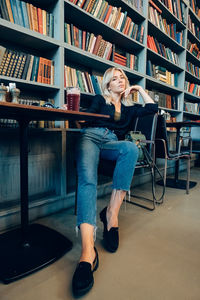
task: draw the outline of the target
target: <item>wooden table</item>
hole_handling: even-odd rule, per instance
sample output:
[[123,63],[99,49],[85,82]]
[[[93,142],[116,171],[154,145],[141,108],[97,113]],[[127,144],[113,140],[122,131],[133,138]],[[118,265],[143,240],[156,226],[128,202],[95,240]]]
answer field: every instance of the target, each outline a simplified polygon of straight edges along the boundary
[[29,124],[31,121],[40,120],[50,121],[55,120],[59,121],[70,120],[74,121],[85,120],[91,120],[97,118],[109,118],[109,116],[82,112],[69,111],[61,109],[45,108],[34,106],[24,105],[4,102],[0,102],[0,118],[13,119],[17,121],[19,125],[20,147],[20,178],[21,210],[21,227],[4,233],[0,235],[0,279],[5,283],[9,283],[25,276],[55,261],[72,248],[72,242],[67,238],[56,231],[39,224],[29,224],[28,197],[28,134]]
[[[167,122],[166,125],[168,127],[176,128],[176,152],[178,152],[180,139],[180,134],[181,128],[186,127],[200,127],[200,123],[199,122],[191,121],[183,121],[181,122]],[[178,178],[179,174],[179,160],[176,160],[175,167],[175,174],[174,179],[167,179],[166,186],[175,188],[180,189],[185,189],[186,187],[186,180],[182,180]],[[190,181],[189,186],[190,189],[196,185],[196,182],[192,181]]]

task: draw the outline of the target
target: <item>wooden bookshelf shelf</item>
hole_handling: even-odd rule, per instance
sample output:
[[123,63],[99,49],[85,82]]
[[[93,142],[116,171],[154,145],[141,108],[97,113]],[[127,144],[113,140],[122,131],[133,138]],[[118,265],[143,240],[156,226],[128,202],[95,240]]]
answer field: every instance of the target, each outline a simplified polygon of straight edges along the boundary
[[[188,14],[195,24],[200,27],[200,20],[184,0],[172,0],[177,3],[184,2],[184,17],[182,22],[161,0],[151,0],[162,12],[161,16],[170,24],[175,24],[177,31],[183,33],[183,44],[181,45],[168,35],[153,24],[148,18],[149,0],[141,0],[143,7],[141,11],[133,7],[124,0],[106,0],[108,4],[121,9],[120,13],[127,14],[135,24],[144,27],[143,42],[141,43],[109,25],[83,9],[74,4],[69,0],[26,0],[26,2],[52,14],[54,18],[54,37],[49,37],[38,32],[6,20],[0,15],[0,26],[1,46],[48,59],[54,61],[54,85],[0,75],[0,83],[7,85],[11,82],[16,83],[22,94],[28,95],[47,101],[54,98],[55,107],[61,107],[65,102],[66,89],[64,79],[64,65],[90,74],[101,76],[108,67],[120,67],[126,72],[131,84],[139,84],[149,90],[178,97],[179,105],[179,110],[160,107],[169,113],[179,121],[186,119],[200,119],[200,115],[184,112],[184,102],[199,103],[199,97],[184,90],[185,81],[200,84],[200,79],[192,75],[186,68],[186,61],[200,68],[200,59],[187,50],[188,41],[196,44],[200,50],[200,40],[189,30],[188,21]],[[49,177],[43,179],[48,185],[43,188],[48,190],[48,186],[54,187],[57,194],[55,210],[60,207],[59,200],[67,198],[67,192],[73,188],[67,185],[69,174],[66,161],[70,158],[66,154],[66,130],[63,123],[58,125],[62,128],[32,129],[41,136],[43,131],[52,135],[55,146],[53,159],[45,161],[48,171],[40,170],[39,163],[36,168],[45,177],[49,171]],[[115,49],[127,54],[132,54],[138,56],[138,71],[112,61],[112,59],[108,60],[69,44],[65,42],[65,23],[72,24],[83,31],[87,31],[96,35],[102,35],[104,40],[115,45]],[[177,85],[176,87],[160,81],[147,75],[146,65],[148,60],[153,64],[165,67],[167,71],[178,74]],[[147,47],[147,35],[151,35],[167,47],[178,54],[180,66],[170,61],[163,56],[156,53]],[[4,161],[10,161],[8,135],[14,138],[11,128],[7,129],[1,128],[0,132],[3,142],[0,164],[0,176],[3,176]],[[52,141],[42,136],[37,143],[31,136],[31,145],[38,157],[44,153],[48,153]],[[5,196],[6,201],[16,199],[17,189],[14,185],[10,191],[1,191]],[[81,100],[85,108],[93,97],[93,93],[81,92]],[[37,194],[37,188],[40,184],[36,182],[34,190]],[[18,153],[13,153],[16,158]],[[70,145],[70,137],[67,141]],[[18,148],[14,144],[13,149]]]

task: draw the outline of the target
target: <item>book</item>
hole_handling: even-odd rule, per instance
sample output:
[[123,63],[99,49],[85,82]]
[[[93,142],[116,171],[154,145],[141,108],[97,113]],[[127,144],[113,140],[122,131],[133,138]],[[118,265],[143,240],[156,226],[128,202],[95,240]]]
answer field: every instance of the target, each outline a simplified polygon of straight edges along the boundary
[[8,20],[6,21],[10,21],[10,20],[7,7],[6,2],[5,0],[1,0],[0,3],[0,8],[2,15],[3,19]]
[[11,7],[14,21],[14,23],[20,25],[19,20],[17,8],[17,5],[16,0],[10,0]]
[[6,48],[2,46],[0,46],[0,67],[2,62],[2,61],[6,51]]
[[11,52],[13,51],[9,49],[5,52],[2,62],[1,71],[1,75],[6,76],[8,67],[9,67],[11,57],[13,52]]
[[16,0],[16,7],[18,16],[19,24],[20,25],[24,27],[25,27],[23,20],[21,6],[21,1],[20,0]]
[[37,7],[36,7],[32,5],[30,5],[32,18],[33,30],[37,32],[38,32],[38,20]]
[[31,55],[29,54],[27,54],[26,62],[25,63],[23,72],[21,78],[25,80],[26,80],[27,75],[30,62],[31,59]]
[[91,79],[93,86],[93,87],[95,94],[101,94],[101,90],[96,76],[95,75],[91,75]]
[[95,46],[94,44],[93,52],[92,53],[96,55],[100,46],[101,41],[102,39],[102,35],[98,35],[96,39]]
[[14,23],[14,21],[11,5],[10,0],[6,0],[6,4],[8,13],[9,19],[10,22]]
[[30,3],[26,3],[27,12],[28,16],[29,24],[30,29],[33,30],[32,18],[30,5],[32,5]]
[[38,32],[42,34],[43,34],[43,14],[42,9],[38,7],[37,9],[38,23]]
[[28,67],[27,74],[25,79],[28,81],[30,81],[31,77],[32,69],[33,67],[34,55],[31,55],[30,58],[29,66]]
[[30,80],[33,81],[37,81],[37,77],[39,62],[39,58],[38,56],[34,56],[34,58],[32,70],[31,76]]
[[46,10],[46,35],[49,36],[50,34],[50,12],[49,14]]
[[44,59],[45,58],[41,57],[39,59],[39,64],[37,78],[37,82],[41,83],[45,83],[43,82],[44,80]]
[[29,29],[30,27],[28,15],[27,9],[27,5],[24,1],[20,1],[21,5],[22,16],[23,20],[24,26],[25,27]]
[[54,16],[51,12],[50,17],[50,24],[49,33],[50,37],[52,37],[53,39],[54,35]]

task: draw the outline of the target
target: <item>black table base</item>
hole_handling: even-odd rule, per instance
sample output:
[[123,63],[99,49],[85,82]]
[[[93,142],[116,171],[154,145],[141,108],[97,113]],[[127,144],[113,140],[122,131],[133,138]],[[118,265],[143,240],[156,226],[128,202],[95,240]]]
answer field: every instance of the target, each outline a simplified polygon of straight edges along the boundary
[[22,235],[21,228],[12,230],[0,235],[0,280],[7,284],[11,282],[21,278],[34,272],[52,263],[64,255],[67,251],[71,250],[72,246],[72,242],[64,236],[56,231],[42,225],[38,224],[33,224],[28,227],[27,237],[28,237],[26,241]]
[[28,154],[29,150],[28,141],[28,127],[31,120],[45,120],[49,121],[54,120],[62,121],[69,120],[93,120],[96,118],[109,118],[109,116],[88,113],[62,110],[10,103],[0,102],[0,118],[13,119],[18,121],[19,125],[20,155],[20,187],[21,221],[21,227],[0,235],[0,279],[5,283],[9,283],[34,272],[53,262],[59,258],[72,248],[72,242],[62,235],[54,230],[38,224],[29,225],[29,209],[28,176]]
[[[186,189],[186,185],[187,181],[185,180],[180,179],[176,180],[173,178],[167,178],[166,181],[166,187],[174,188],[179,189]],[[198,183],[191,181],[189,183],[189,187],[190,189],[194,187]],[[159,182],[155,182],[159,185],[163,185],[163,181],[157,181]]]

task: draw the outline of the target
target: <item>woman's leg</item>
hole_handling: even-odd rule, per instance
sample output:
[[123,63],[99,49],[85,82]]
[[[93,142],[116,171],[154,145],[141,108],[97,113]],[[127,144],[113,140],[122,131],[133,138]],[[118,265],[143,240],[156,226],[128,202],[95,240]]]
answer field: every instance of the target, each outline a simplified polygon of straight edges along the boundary
[[106,213],[107,219],[107,227],[108,231],[113,227],[118,227],[118,216],[121,205],[126,195],[126,191],[113,189],[112,192],[109,204],[107,207],[107,215]]
[[137,161],[138,155],[138,148],[134,143],[126,141],[118,141],[116,142],[109,142],[103,145],[103,148],[101,153],[101,157],[110,160],[116,160],[116,164],[113,176],[113,190],[111,196],[109,205],[108,205],[106,214],[107,218],[107,229],[109,230],[113,227],[118,227],[118,216],[121,205],[125,197],[126,193],[130,188],[131,183]]
[[77,226],[83,223],[87,223],[95,227],[96,225],[96,208],[97,186],[97,171],[99,160],[99,153],[100,151],[98,145],[93,139],[92,134],[88,133],[89,134],[84,134],[81,138],[78,146],[76,155],[78,179],[77,202]]
[[77,149],[77,156],[76,154],[77,162],[78,183],[77,204],[77,225],[80,229],[81,235],[82,249],[80,259],[72,279],[72,287],[75,295],[82,295],[89,291],[92,287],[94,282],[93,273],[98,268],[98,254],[94,246],[94,232],[96,229],[96,205],[97,183],[97,170],[99,159],[99,148],[98,135],[94,135],[94,131],[87,130],[80,139]]
[[91,134],[84,134],[81,138],[77,150],[77,163],[78,181],[77,204],[77,226],[80,228],[82,245],[82,250],[81,254],[80,261],[86,261],[92,263],[94,260],[95,253],[94,250],[94,230],[96,230],[96,208],[97,186],[97,170],[99,159],[99,151],[98,143],[95,143]]
[[82,243],[82,249],[81,256],[79,262],[84,261],[88,262],[92,265],[94,261],[95,257],[94,244],[94,230],[95,230],[94,226],[91,225],[87,223],[82,223],[80,226],[81,237]]

